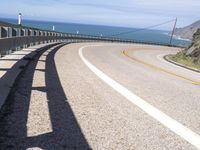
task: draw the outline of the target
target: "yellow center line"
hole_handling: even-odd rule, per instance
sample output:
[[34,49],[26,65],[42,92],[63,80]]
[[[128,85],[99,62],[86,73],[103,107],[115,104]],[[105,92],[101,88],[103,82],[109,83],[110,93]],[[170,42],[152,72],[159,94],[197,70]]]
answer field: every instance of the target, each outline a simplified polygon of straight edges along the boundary
[[128,56],[128,51],[130,50],[123,50],[123,52],[122,53],[127,57],[130,59],[142,64],[151,68],[161,71],[176,77],[186,80],[192,83],[193,84],[200,85],[200,82],[198,81],[196,81],[192,79],[179,75],[164,69],[153,65],[151,64],[149,64],[143,61],[129,55]]

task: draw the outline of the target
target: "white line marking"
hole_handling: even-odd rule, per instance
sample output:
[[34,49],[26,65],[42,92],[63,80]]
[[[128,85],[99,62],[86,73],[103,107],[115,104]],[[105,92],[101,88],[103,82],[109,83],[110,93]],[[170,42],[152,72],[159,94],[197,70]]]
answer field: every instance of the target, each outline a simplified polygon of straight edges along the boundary
[[173,64],[168,62],[169,61],[164,60],[164,56],[168,54],[160,54],[156,56],[157,59],[162,62],[166,64],[170,65],[174,67],[174,66],[178,67],[177,66]]
[[161,62],[165,62],[166,61],[162,58],[167,54],[160,54],[156,56],[158,60],[163,61]]
[[160,61],[161,61],[166,64],[170,65],[174,67],[174,66],[177,67],[177,65],[175,65],[169,62],[164,59],[164,56],[168,54],[160,54],[155,57]]
[[100,70],[93,65],[84,57],[82,52],[84,48],[90,47],[92,46],[84,46],[79,49],[79,55],[82,60],[88,68],[102,80],[119,93],[131,102],[137,106],[149,115],[151,116],[162,124],[181,137],[197,148],[200,149],[200,136],[191,130],[180,123],[173,119],[156,108],[139,97],[134,94],[130,91],[115,81],[105,74]]

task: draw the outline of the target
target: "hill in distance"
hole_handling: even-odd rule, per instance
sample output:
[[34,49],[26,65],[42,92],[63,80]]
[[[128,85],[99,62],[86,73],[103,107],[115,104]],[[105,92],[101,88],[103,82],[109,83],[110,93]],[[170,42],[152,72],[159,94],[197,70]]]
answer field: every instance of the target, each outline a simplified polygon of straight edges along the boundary
[[187,39],[188,39],[192,40],[193,38],[193,34],[198,30],[196,29],[200,28],[200,20],[198,21],[197,21],[194,23],[185,27],[181,28],[176,28],[175,31],[174,35],[175,35],[182,38]]

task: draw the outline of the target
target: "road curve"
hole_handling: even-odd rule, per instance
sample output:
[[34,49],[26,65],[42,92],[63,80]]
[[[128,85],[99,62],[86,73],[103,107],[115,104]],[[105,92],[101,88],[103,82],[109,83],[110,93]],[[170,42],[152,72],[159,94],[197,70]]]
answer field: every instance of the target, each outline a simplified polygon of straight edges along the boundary
[[[22,148],[63,149],[69,148],[86,149],[149,149],[182,149],[189,150],[198,149],[200,130],[200,102],[200,74],[174,65],[164,60],[162,56],[172,53],[176,53],[179,49],[167,47],[132,44],[85,43],[78,44],[70,44],[56,50],[52,49],[42,53],[35,65],[33,63],[31,68],[37,68],[30,70],[31,66],[27,69],[24,76],[18,83],[19,89],[27,89],[25,83],[32,85],[28,96],[23,95],[28,91],[14,91],[12,99],[17,100],[24,96],[30,102],[25,105],[27,108],[27,113],[23,115],[24,118],[22,122],[26,123],[27,128],[24,128],[26,135],[17,135],[28,137],[22,142],[20,142],[12,147]],[[136,96],[133,98],[140,98],[148,104],[152,106],[190,131],[182,131],[188,135],[192,135],[186,133],[194,133],[193,139],[184,138],[168,127],[163,123],[151,116],[151,112],[148,113],[144,111],[143,106],[139,107],[122,94],[121,89],[118,91],[113,88],[116,83],[120,85]],[[87,62],[100,71],[99,73],[107,76],[114,81],[109,85],[96,74],[88,67]],[[21,119],[15,116],[20,109],[16,102],[13,104],[16,114],[11,114],[9,120],[16,118]],[[34,75],[30,78],[30,71]],[[14,134],[15,130],[9,131]],[[81,53],[83,57],[79,54],[82,47]],[[12,124],[9,125],[12,130]],[[17,122],[19,127],[20,121]]]

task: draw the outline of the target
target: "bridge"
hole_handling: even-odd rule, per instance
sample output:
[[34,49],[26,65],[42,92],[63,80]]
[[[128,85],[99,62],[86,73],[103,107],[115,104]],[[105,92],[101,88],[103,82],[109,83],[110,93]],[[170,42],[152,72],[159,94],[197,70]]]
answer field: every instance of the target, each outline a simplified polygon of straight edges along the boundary
[[161,45],[158,43],[148,43],[131,40],[123,40],[115,38],[63,33],[21,26],[5,23],[1,23],[1,34],[0,45],[1,53],[4,57],[0,57],[0,149],[65,149],[159,149],[200,149],[199,123],[200,119],[199,87],[200,83],[199,73],[180,67],[165,60],[166,56],[177,53],[181,50],[179,47],[171,47],[171,45]]
[[114,36],[107,36],[107,37],[88,35],[79,34],[65,33],[35,28],[12,24],[0,21],[0,56],[1,56],[12,53],[14,51],[29,47],[30,46],[47,43],[56,42],[85,42],[91,41],[90,42],[98,41],[103,42],[101,41],[108,42],[129,43],[138,43],[142,44],[159,45],[170,46],[177,47],[176,45],[166,44],[161,43],[157,42],[150,42],[135,40],[128,40],[112,37]]

